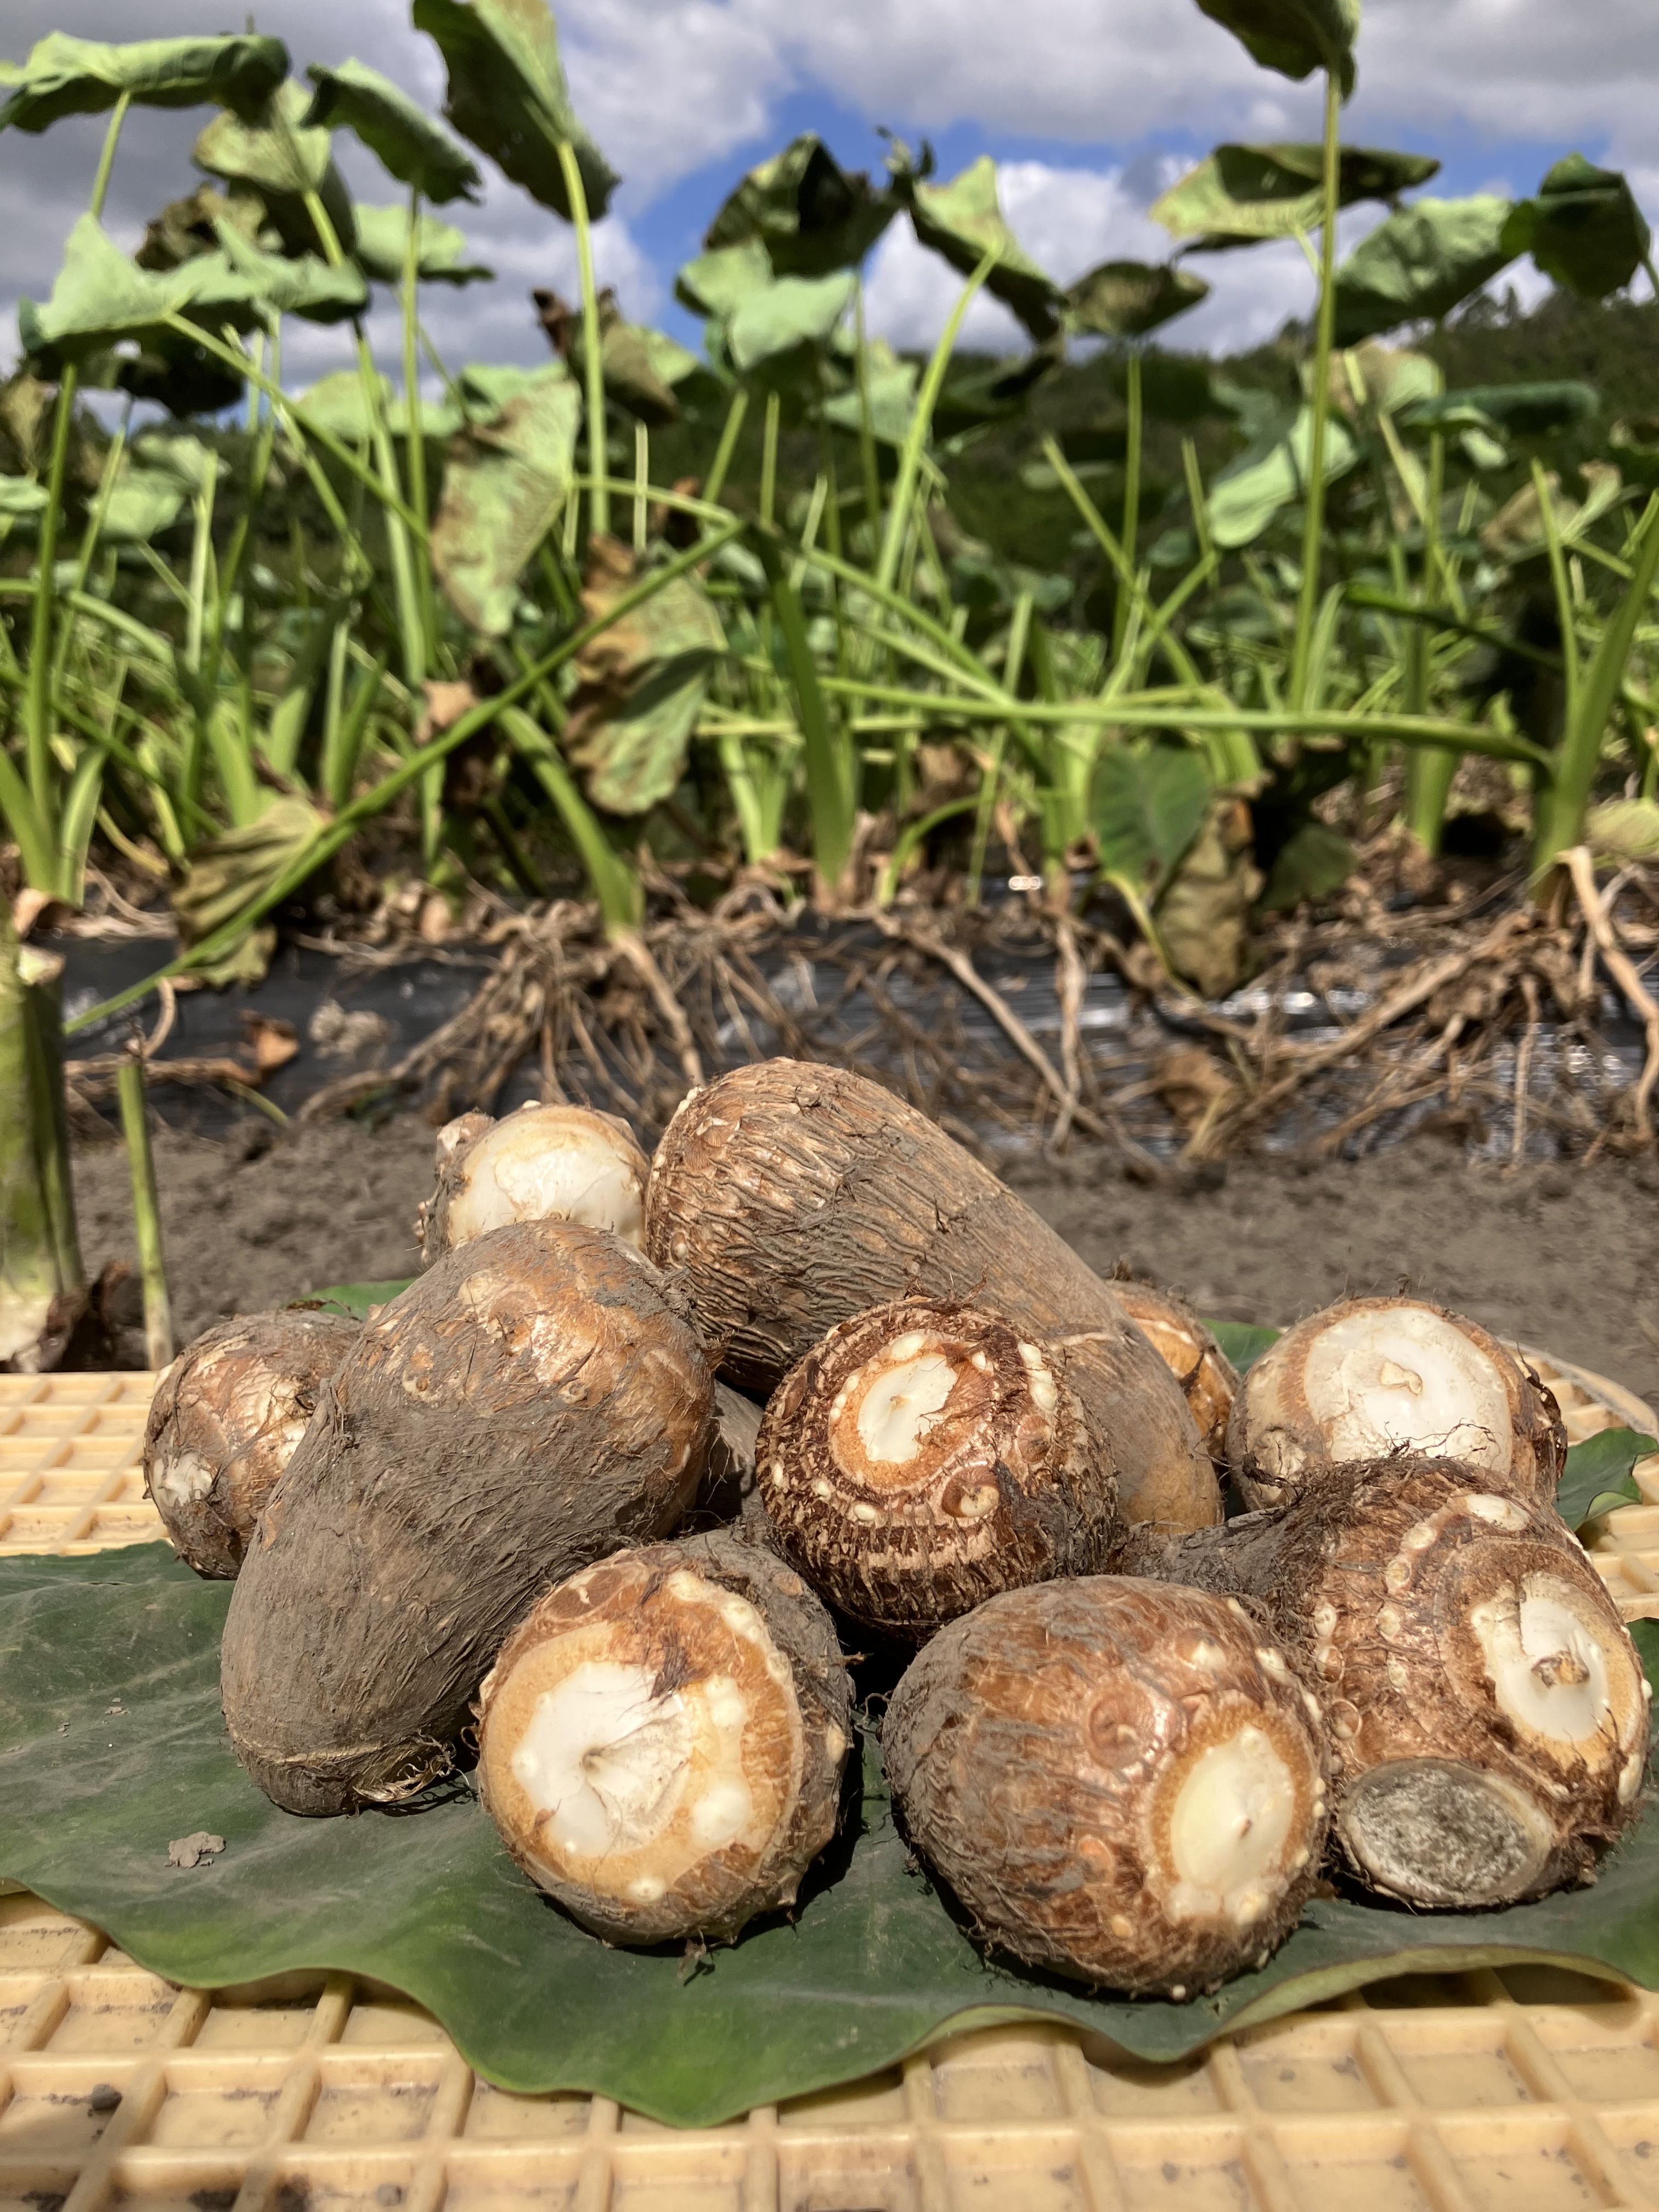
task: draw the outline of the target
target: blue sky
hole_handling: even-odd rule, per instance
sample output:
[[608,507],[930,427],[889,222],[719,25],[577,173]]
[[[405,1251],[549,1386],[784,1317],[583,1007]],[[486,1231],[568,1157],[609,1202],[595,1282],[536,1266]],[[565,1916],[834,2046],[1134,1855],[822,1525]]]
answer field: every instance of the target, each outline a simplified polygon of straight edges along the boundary
[[[1063,282],[1111,254],[1152,258],[1168,245],[1144,210],[1160,185],[1218,139],[1316,136],[1318,94],[1255,69],[1232,39],[1181,0],[573,0],[558,13],[578,108],[625,182],[598,240],[601,275],[617,284],[626,309],[695,341],[696,327],[672,301],[672,274],[742,169],[806,128],[819,131],[846,165],[879,168],[878,123],[933,143],[946,176],[987,151],[1003,165],[1005,211],[1030,252]],[[1650,216],[1659,213],[1659,6],[1634,0],[1368,0],[1349,140],[1434,152],[1446,165],[1432,191],[1529,190],[1550,161],[1573,147],[1628,168]],[[481,208],[460,212],[477,250],[501,276],[489,290],[434,297],[431,319],[439,343],[455,360],[536,358],[542,343],[524,301],[532,283],[572,284],[569,234],[496,176]],[[45,292],[95,162],[97,125],[72,123],[40,139],[0,135],[0,360],[7,355],[16,295]],[[409,27],[406,0],[263,0],[258,27],[286,38],[296,64],[359,54],[436,105],[442,74],[430,45]],[[1294,245],[1203,264],[1216,294],[1176,331],[1194,346],[1252,343],[1308,307],[1310,279]],[[8,0],[0,47],[16,59],[51,28],[105,39],[222,28],[218,0]],[[191,185],[191,117],[149,113],[133,118],[118,168],[108,220],[118,236],[135,243],[144,216]],[[866,271],[871,325],[904,344],[926,343],[948,312],[957,282],[895,225]],[[301,334],[290,365],[302,375],[335,366],[338,334]],[[976,307],[969,334],[985,343],[1013,344],[1013,325],[988,301]],[[364,198],[395,196],[365,157],[345,165]],[[1344,228],[1352,236],[1376,216],[1356,211]]]

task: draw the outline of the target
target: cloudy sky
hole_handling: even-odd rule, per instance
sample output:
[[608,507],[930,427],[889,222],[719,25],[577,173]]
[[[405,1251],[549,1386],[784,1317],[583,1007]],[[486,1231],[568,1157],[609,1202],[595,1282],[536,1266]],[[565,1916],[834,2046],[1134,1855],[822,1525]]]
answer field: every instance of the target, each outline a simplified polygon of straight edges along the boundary
[[[946,176],[987,150],[1001,162],[1006,213],[1030,252],[1062,282],[1109,256],[1162,257],[1170,242],[1144,211],[1164,185],[1218,139],[1316,136],[1317,93],[1255,70],[1231,38],[1185,0],[568,0],[558,11],[578,110],[624,183],[597,239],[601,279],[617,284],[630,317],[656,319],[695,343],[695,328],[671,299],[673,270],[697,250],[703,224],[740,172],[805,128],[819,130],[847,167],[880,167],[877,125],[934,141]],[[1446,163],[1437,190],[1527,191],[1551,161],[1572,147],[1629,170],[1649,214],[1659,222],[1659,11],[1647,0],[1366,0],[1358,92],[1345,128],[1352,142],[1432,151]],[[503,282],[433,301],[434,334],[453,360],[537,358],[542,344],[524,302],[532,284],[573,285],[568,231],[494,174],[482,207],[460,213],[476,248]],[[0,134],[0,363],[12,353],[16,297],[48,291],[64,235],[86,201],[101,125],[73,120],[40,138]],[[443,80],[434,50],[409,27],[407,0],[264,0],[258,27],[286,40],[296,65],[359,56],[437,106]],[[1267,336],[1310,304],[1310,280],[1299,250],[1291,246],[1209,258],[1214,297],[1178,326],[1183,344],[1231,344]],[[233,28],[226,0],[9,0],[0,15],[0,51],[15,60],[51,29],[106,40]],[[137,112],[125,135],[107,216],[118,238],[135,244],[144,217],[191,185],[190,115]],[[947,313],[957,281],[895,225],[868,271],[871,324],[900,343],[925,343]],[[291,365],[307,375],[337,363],[339,334],[314,333]],[[391,199],[398,191],[360,154],[343,163],[362,198]],[[993,302],[981,303],[969,331],[983,343],[1013,343],[1013,325]]]

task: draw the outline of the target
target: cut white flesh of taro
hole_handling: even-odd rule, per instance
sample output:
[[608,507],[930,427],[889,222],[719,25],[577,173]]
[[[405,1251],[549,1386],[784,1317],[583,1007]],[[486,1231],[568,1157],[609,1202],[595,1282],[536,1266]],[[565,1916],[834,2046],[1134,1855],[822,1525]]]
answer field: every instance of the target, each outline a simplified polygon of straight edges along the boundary
[[[800,1694],[791,1656],[775,1639],[761,1605],[690,1565],[667,1563],[727,1540],[718,1537],[618,1555],[550,1594],[516,1632],[483,1689],[480,1784],[487,1807],[520,1866],[584,1923],[615,1942],[648,1943],[693,1935],[732,1935],[756,1913],[792,1900],[801,1873],[833,1831],[836,1781],[850,1735],[844,1701],[837,1719]],[[826,1651],[833,1648],[828,1617],[781,1563],[763,1559],[751,1568],[755,1580],[778,1579],[822,1617]]]
[[643,1194],[649,1166],[629,1133],[609,1118],[581,1109],[532,1104],[505,1117],[455,1153],[449,1169],[451,1182],[443,1222],[445,1242],[452,1249],[516,1220],[563,1219],[612,1231],[636,1249],[643,1246]]

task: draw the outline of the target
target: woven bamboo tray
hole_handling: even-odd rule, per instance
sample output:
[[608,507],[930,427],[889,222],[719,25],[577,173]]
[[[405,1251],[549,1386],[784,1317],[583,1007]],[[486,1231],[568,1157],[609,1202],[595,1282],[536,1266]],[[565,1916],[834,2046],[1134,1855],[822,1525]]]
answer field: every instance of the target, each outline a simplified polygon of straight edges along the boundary
[[[431,2016],[396,1993],[345,1975],[301,1976],[212,1993],[178,1988],[141,1968],[86,1925],[15,1889],[0,1896],[0,2212],[1560,2212],[1598,2206],[1659,2207],[1659,1996],[1538,1967],[1397,1980],[1216,2043],[1187,2063],[1147,2066],[1065,2026],[1024,2026],[942,2039],[890,2072],[704,2130],[673,2130],[586,2094],[512,2095],[476,2077]],[[0,1378],[0,1552],[77,1552],[160,1537],[137,1464],[149,1377]],[[1659,1609],[1659,1454],[1637,1471],[1648,1504],[1620,1509],[1597,1526],[1592,1555],[1628,1613]],[[1575,1438],[1632,1420],[1640,1401],[1552,1360],[1547,1366]]]

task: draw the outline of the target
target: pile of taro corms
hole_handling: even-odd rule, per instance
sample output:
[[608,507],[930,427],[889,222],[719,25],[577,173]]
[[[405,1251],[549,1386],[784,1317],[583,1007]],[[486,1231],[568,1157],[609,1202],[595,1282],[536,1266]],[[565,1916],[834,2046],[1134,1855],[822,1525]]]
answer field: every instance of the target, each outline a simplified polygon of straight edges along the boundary
[[426,1272],[363,1324],[310,1310],[238,1321],[210,1331],[162,1379],[146,1440],[147,1480],[182,1555],[204,1574],[236,1577],[222,1642],[222,1710],[246,1770],[280,1807],[322,1816],[400,1801],[474,1758],[481,1800],[527,1877],[609,1943],[715,1941],[789,1905],[847,1812],[853,1660],[896,1651],[880,1733],[902,1827],[988,1943],[1025,1962],[1118,1990],[1189,1997],[1267,1958],[1322,1879],[1427,1908],[1495,1907],[1583,1881],[1636,1814],[1648,1756],[1647,1681],[1614,1606],[1553,1505],[1565,1440],[1548,1390],[1477,1324],[1407,1298],[1349,1301],[1292,1328],[1240,1382],[1200,1322],[1155,1291],[1099,1279],[1018,1198],[927,1121],[861,1078],[781,1060],[731,1073],[685,1099],[650,1164],[620,1122],[568,1107],[463,1117],[440,1133],[437,1191],[421,1214]]

